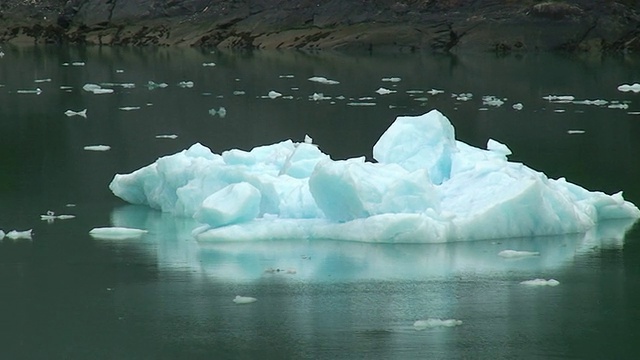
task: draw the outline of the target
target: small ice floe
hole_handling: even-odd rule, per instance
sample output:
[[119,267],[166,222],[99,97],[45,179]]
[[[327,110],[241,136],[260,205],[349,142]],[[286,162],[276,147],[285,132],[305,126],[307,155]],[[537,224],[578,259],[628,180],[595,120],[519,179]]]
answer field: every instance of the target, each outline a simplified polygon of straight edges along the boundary
[[53,222],[55,220],[62,220],[71,219],[75,218],[75,215],[67,215],[65,214],[61,215],[57,215],[52,211],[47,211],[47,215],[40,215],[41,220],[49,222]]
[[127,89],[131,89],[135,88],[135,84],[133,83],[116,83],[108,82],[105,82],[98,84],[103,87],[121,87]]
[[202,63],[202,66],[205,67],[213,67],[217,65],[213,62],[209,62],[207,63]]
[[124,70],[122,69],[116,69],[116,71],[114,72],[119,73],[124,73]]
[[373,106],[377,105],[376,103],[372,102],[350,102],[345,105],[352,106]]
[[74,88],[71,86],[66,85],[62,85],[58,87],[60,88],[58,89],[63,90],[70,90]]
[[2,58],[6,55],[5,54],[4,52],[0,50],[0,58]]
[[101,85],[88,83],[83,86],[83,90],[90,92],[94,94],[109,94],[114,92],[114,90],[112,89],[103,88],[100,86]]
[[312,77],[308,78],[309,81],[316,82],[324,84],[332,85],[339,84],[339,81],[327,79],[328,78],[317,76]]
[[359,101],[374,100],[376,99],[373,97],[368,96],[366,97],[362,97],[358,98]]
[[587,105],[602,106],[608,104],[608,101],[599,99],[595,100],[579,100],[571,102],[574,104],[585,105]]
[[435,89],[431,89],[427,91],[427,93],[433,96],[443,93],[445,92],[443,90]]
[[585,130],[568,130],[567,133],[570,134],[584,134],[585,132]]
[[401,81],[402,79],[399,77],[386,77],[381,79],[381,81],[385,82],[389,82],[396,83]]
[[413,99],[414,101],[425,102],[429,100],[429,98],[425,97],[418,97]]
[[91,151],[107,151],[111,149],[111,147],[107,145],[91,145],[87,146],[84,146],[84,150]]
[[129,111],[138,110],[142,107],[136,106],[127,106],[123,107],[119,107],[119,110],[125,111]]
[[233,95],[239,96],[240,95],[245,95],[246,93],[245,91],[239,90],[235,90],[237,91],[233,91]]
[[174,134],[162,134],[160,135],[156,135],[155,138],[162,139],[176,139],[178,136]]
[[1,240],[5,237],[5,233],[1,228],[0,230],[0,240]]
[[6,237],[13,240],[23,239],[27,240],[31,240],[32,238],[32,229],[28,229],[30,230],[19,231],[15,230],[10,231],[5,234],[5,238]]
[[69,207],[75,207],[76,205],[77,204],[69,203],[64,206]]
[[72,62],[71,65],[74,66],[85,66],[85,62],[79,61],[75,61],[77,62]]
[[64,114],[69,117],[74,116],[79,116],[85,118],[87,118],[87,109],[86,109],[79,111],[69,110],[65,111],[65,113]]
[[140,229],[123,227],[101,227],[92,229],[89,233],[92,237],[102,239],[114,240],[131,239],[138,238],[147,233],[149,231]]
[[541,254],[538,252],[529,251],[507,250],[503,250],[498,253],[498,256],[500,256],[504,258],[522,258],[535,256],[539,256]]
[[331,97],[327,97],[322,93],[315,93],[308,98],[311,100],[316,101],[327,100],[331,99]]
[[567,103],[571,102],[575,100],[575,97],[570,95],[549,95],[542,97],[543,99],[551,102],[562,103]]
[[379,87],[375,92],[381,95],[384,95],[393,93],[397,92],[395,90],[385,89],[387,88]]
[[530,286],[556,286],[560,284],[560,282],[554,279],[544,280],[546,279],[537,278],[539,279],[528,280],[520,282],[520,284]]
[[237,295],[233,300],[234,303],[237,304],[249,304],[257,301],[257,299],[253,297],[241,296]]
[[17,90],[16,92],[19,94],[33,94],[40,95],[43,91],[39,88],[35,88],[37,89],[25,89]]
[[477,110],[482,111],[488,111],[489,109],[490,108],[482,107]]
[[453,319],[446,319],[444,320],[436,318],[431,318],[424,320],[419,320],[415,321],[413,325],[416,330],[424,330],[429,328],[446,327],[453,327],[462,325],[463,322],[461,320]]
[[628,109],[629,105],[625,103],[613,103],[609,105],[608,104],[607,108],[614,109]]
[[282,96],[282,94],[276,91],[272,90],[267,94],[268,99],[269,98],[274,99]]
[[626,113],[629,115],[640,115],[640,111],[630,111]]
[[456,99],[454,100],[461,101],[468,101],[472,99],[473,98],[473,94],[471,93],[462,93],[460,94],[452,94],[452,97]]
[[412,94],[413,95],[418,94],[422,94],[425,92],[422,90],[406,90],[408,91],[404,91],[408,94]]
[[292,74],[287,74],[283,75],[279,75],[279,78],[292,78],[296,77]]
[[224,118],[226,116],[227,112],[225,108],[224,107],[221,107],[217,110],[212,108],[207,112],[212,116],[218,115],[220,118]]
[[182,88],[192,88],[194,86],[194,82],[192,81],[181,81],[176,85]]
[[523,104],[521,103],[516,103],[512,105],[512,108],[515,110],[519,111],[523,109]]
[[36,79],[35,78],[34,83],[39,83],[50,82],[53,80],[50,78],[46,78],[42,79]]
[[563,109],[554,109],[553,111],[557,113],[563,113],[567,110]]
[[164,88],[168,87],[168,84],[166,83],[157,83],[153,81],[148,81],[146,85],[146,86],[149,90],[153,90],[159,88]]
[[483,105],[498,107],[502,106],[504,103],[504,101],[497,97],[492,95],[487,95],[489,96],[484,96],[482,97]]
[[640,92],[640,85],[639,83],[635,83],[631,85],[627,84],[623,84],[617,87],[619,88],[616,88],[620,91],[625,92],[631,92],[629,91],[636,93]]

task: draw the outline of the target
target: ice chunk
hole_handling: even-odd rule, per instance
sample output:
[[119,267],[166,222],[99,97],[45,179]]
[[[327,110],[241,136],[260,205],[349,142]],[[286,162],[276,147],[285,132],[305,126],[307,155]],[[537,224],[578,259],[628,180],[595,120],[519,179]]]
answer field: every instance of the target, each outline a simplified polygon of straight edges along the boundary
[[82,116],[80,117],[86,118],[87,116],[87,109],[85,109],[81,111],[66,110],[64,114],[69,117],[74,116]]
[[315,76],[313,77],[308,78],[309,81],[316,82],[324,84],[332,85],[339,84],[339,82],[337,81],[328,79],[324,77]]
[[261,193],[257,188],[246,182],[241,182],[229,185],[208,196],[202,203],[201,208],[194,214],[194,218],[201,223],[205,223],[213,227],[217,227],[237,223],[245,222],[256,218],[260,212]]
[[66,214],[60,215],[56,215],[53,211],[49,211],[44,215],[40,215],[41,220],[47,221],[48,222],[52,222],[57,219],[63,220],[76,218],[75,217],[75,215],[64,215]]
[[373,106],[377,105],[376,103],[372,102],[350,102],[345,105],[352,106]]
[[179,87],[184,88],[192,88],[194,86],[194,82],[192,81],[180,81],[178,84]]
[[560,284],[560,282],[554,279],[545,280],[545,279],[538,278],[536,279],[523,281],[519,284],[530,286],[556,286]]
[[39,83],[50,82],[53,80],[50,78],[46,78],[42,79],[38,79],[34,80],[35,83]]
[[13,240],[23,239],[30,240],[32,239],[32,229],[28,229],[30,230],[19,231],[15,230],[10,231],[4,235],[6,236],[6,237]]
[[504,101],[497,97],[492,95],[487,95],[489,96],[483,96],[482,101],[483,101],[483,105],[487,105],[497,107],[499,107],[504,104]]
[[571,102],[575,100],[575,97],[570,95],[547,95],[542,98],[551,102],[563,103],[567,103]]
[[583,134],[586,132],[583,130],[568,130],[567,133],[570,134]]
[[400,77],[384,77],[386,78],[382,78],[381,81],[386,82],[390,82],[394,83],[402,81]]
[[88,83],[83,86],[83,90],[90,92],[94,94],[109,94],[114,92],[114,90],[113,89],[109,89],[103,88],[99,85],[98,84],[94,84]]
[[168,87],[168,84],[166,83],[157,83],[153,81],[148,81],[146,85],[146,87],[150,90],[152,90],[160,88],[164,88]]
[[529,251],[507,250],[503,250],[498,253],[498,255],[504,258],[522,258],[527,257],[538,256],[541,254],[538,252]]
[[415,321],[413,325],[416,330],[424,330],[429,328],[444,327],[453,327],[462,325],[463,322],[460,320],[452,319],[448,319],[444,320],[436,318],[430,318],[428,319]]
[[162,139],[175,139],[179,136],[175,134],[162,134],[160,135],[156,135],[155,138]]
[[267,95],[269,98],[274,99],[282,96],[282,94],[276,91],[272,90],[271,89]]
[[2,240],[5,236],[6,235],[4,231],[1,229],[0,230],[0,240]]
[[445,92],[443,90],[435,89],[430,89],[427,93],[433,96],[443,93]]
[[107,145],[91,145],[87,146],[84,146],[84,150],[91,151],[107,151],[111,149],[111,147]]
[[253,297],[239,296],[238,294],[233,300],[234,303],[239,304],[247,304],[252,303],[257,301],[257,299]]
[[623,92],[627,92],[631,91],[635,93],[640,92],[640,85],[639,83],[635,83],[631,85],[627,84],[623,84],[617,87],[618,90]]
[[226,116],[227,112],[225,108],[224,107],[220,107],[218,110],[214,109],[210,109],[208,112],[209,114],[213,116],[217,115],[221,118],[223,118]]
[[147,233],[147,230],[138,229],[134,228],[120,227],[101,227],[99,228],[93,228],[89,233],[92,237],[100,239],[113,240],[133,239],[138,238]]
[[512,108],[516,110],[518,110],[518,111],[523,109],[523,104],[521,103],[516,103],[512,105]]
[[381,87],[375,91],[375,92],[381,95],[384,95],[393,93],[397,92],[395,90],[391,90]]
[[17,90],[16,92],[19,94],[33,94],[40,95],[43,91],[39,88],[35,88],[37,89],[29,90]]
[[213,62],[209,62],[207,63],[203,63],[202,66],[205,67],[213,67],[217,65]]
[[126,106],[124,107],[119,107],[119,110],[126,111],[138,110],[141,108],[138,106]]
[[606,107],[613,109],[628,109],[629,107],[629,105],[625,103],[614,103],[609,105]]

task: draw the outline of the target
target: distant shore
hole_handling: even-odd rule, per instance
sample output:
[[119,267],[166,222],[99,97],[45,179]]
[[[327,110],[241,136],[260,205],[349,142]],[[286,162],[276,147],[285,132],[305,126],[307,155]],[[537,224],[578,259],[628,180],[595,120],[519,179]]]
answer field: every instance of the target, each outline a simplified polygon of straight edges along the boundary
[[7,0],[0,5],[0,44],[56,44],[189,46],[232,49],[286,49],[391,52],[459,52],[474,51],[507,53],[511,52],[556,51],[599,53],[640,53],[640,18],[638,5],[626,5],[622,2],[582,1],[557,1],[551,2],[476,0],[387,1],[331,0],[327,1],[285,0],[239,0],[235,1],[189,0],[165,1],[151,0]]

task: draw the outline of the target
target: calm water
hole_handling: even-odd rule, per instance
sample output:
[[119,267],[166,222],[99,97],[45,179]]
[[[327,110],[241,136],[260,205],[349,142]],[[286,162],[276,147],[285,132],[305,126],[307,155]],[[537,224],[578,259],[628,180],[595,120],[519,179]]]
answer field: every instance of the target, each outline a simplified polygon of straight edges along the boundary
[[[115,173],[129,172],[200,141],[217,153],[232,148],[249,148],[290,138],[299,142],[308,133],[333,159],[371,155],[372,145],[397,115],[416,115],[437,108],[452,120],[458,139],[482,147],[490,137],[507,144],[518,160],[555,178],[562,176],[587,188],[611,193],[623,190],[628,200],[640,205],[640,94],[618,92],[618,84],[640,82],[640,59],[573,59],[537,54],[520,57],[468,56],[457,57],[308,55],[299,53],[234,54],[201,52],[189,49],[5,48],[0,63],[0,230],[34,230],[33,240],[0,241],[0,358],[5,359],[271,359],[417,359],[635,358],[640,350],[640,228],[627,222],[606,224],[588,233],[553,237],[431,245],[388,245],[322,241],[198,244],[189,234],[195,223],[143,208],[125,205],[106,188]],[[146,228],[151,232],[140,240],[110,241],[91,239],[89,229],[111,225]],[[628,105],[627,110],[543,100],[546,95],[572,95],[578,100],[606,100]],[[413,322],[430,318],[463,320],[461,327],[415,330]],[[134,89],[115,86],[113,94],[93,95],[81,89],[87,83],[134,83]],[[496,254],[505,249],[540,251],[539,257],[508,261]],[[534,278],[556,278],[560,286],[529,288],[519,283]],[[38,217],[49,210],[77,218],[46,223]],[[258,302],[240,307],[230,301],[237,295],[256,296]],[[485,94],[505,99],[499,108],[482,104]],[[88,108],[88,118],[64,116],[64,111]],[[306,80],[317,75],[341,82],[333,86]],[[84,145],[111,145],[107,152],[84,151]],[[169,84],[167,88],[147,89],[148,81]],[[470,101],[456,100],[451,94],[472,93]],[[313,101],[308,97],[319,92],[332,99]],[[375,93],[379,87],[397,91],[386,96]],[[225,107],[224,119],[207,111]],[[179,81],[194,81],[193,88],[177,87]],[[284,94],[275,100],[266,96],[271,90]],[[445,93],[433,96],[425,91],[439,88]],[[41,95],[18,93],[41,88]],[[161,135],[177,134],[177,139],[157,139]],[[523,110],[513,110],[513,103],[523,103]],[[402,78],[400,82],[382,81],[392,77]],[[584,130],[583,134],[568,134],[568,130]],[[273,273],[264,272],[270,268],[285,270]],[[140,107],[127,112],[121,107]]]

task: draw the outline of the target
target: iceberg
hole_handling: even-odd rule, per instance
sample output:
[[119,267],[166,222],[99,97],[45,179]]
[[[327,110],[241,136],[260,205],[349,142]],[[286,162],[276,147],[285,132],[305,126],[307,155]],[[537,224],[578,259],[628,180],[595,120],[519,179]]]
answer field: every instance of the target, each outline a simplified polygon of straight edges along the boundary
[[180,153],[162,157],[153,163],[128,174],[116,174],[108,187],[115,195],[132,204],[144,205],[180,216],[194,218],[203,225],[192,232],[199,241],[239,241],[305,239],[325,239],[393,243],[429,243],[581,233],[608,219],[638,219],[640,210],[619,192],[613,195],[587,190],[562,178],[553,179],[522,164],[508,161],[509,147],[490,139],[486,150],[473,147],[455,139],[455,130],[447,118],[435,109],[422,116],[399,116],[372,148],[375,162],[367,162],[364,157],[334,161],[313,143],[288,140],[246,151],[235,149],[216,154],[198,142]]

